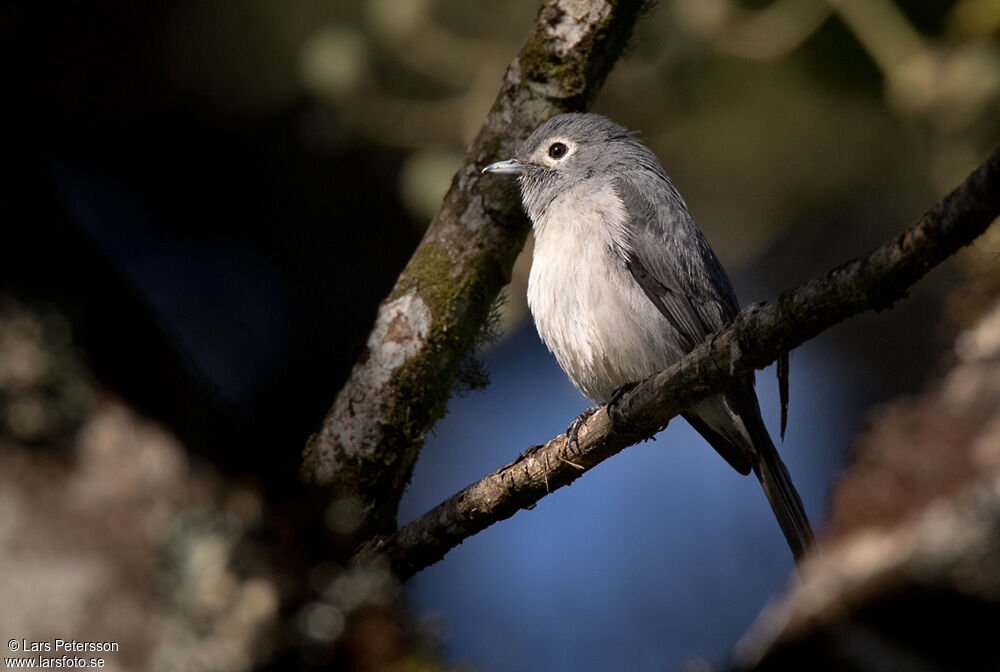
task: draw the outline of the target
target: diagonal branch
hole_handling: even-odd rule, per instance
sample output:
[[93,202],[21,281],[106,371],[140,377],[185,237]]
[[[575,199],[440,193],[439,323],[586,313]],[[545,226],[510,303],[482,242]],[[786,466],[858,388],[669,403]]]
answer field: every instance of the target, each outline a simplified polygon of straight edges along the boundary
[[459,364],[471,345],[501,287],[508,282],[515,258],[529,230],[514,188],[494,180],[479,181],[481,167],[513,152],[518,143],[537,125],[553,114],[588,108],[627,41],[648,0],[545,0],[525,44],[506,72],[500,92],[428,230],[393,289],[381,305],[364,350],[319,431],[310,439],[303,456],[302,477],[308,482],[334,488],[339,496],[356,498],[365,514],[365,529],[372,533],[394,529],[398,503],[426,434],[444,410]]
[[358,552],[361,557],[376,551],[388,557],[398,577],[406,578],[441,559],[445,553],[467,537],[534,504],[549,492],[568,484],[600,462],[656,432],[682,410],[723,389],[729,381],[746,372],[769,365],[778,357],[845,319],[865,311],[887,309],[923,275],[983,233],[1000,213],[1000,146],[963,183],[928,211],[914,227],[873,251],[781,295],[775,304],[755,304],[744,309],[732,326],[709,339],[676,364],[640,383],[614,406],[601,408],[581,427],[578,448],[569,454],[564,434],[527,450],[524,454],[456,494],[390,536],[367,544]]

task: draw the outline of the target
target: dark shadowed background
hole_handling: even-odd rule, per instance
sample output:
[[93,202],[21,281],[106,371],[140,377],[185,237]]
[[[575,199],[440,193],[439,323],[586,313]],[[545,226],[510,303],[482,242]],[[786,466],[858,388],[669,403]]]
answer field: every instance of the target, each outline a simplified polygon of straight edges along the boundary
[[[120,669],[246,670],[344,662],[330,648],[344,632],[345,613],[379,597],[354,595],[336,579],[348,536],[341,504],[298,484],[299,451],[320,422],[363,345],[372,318],[429,221],[534,17],[536,3],[512,0],[153,0],[37,1],[0,7],[6,123],[0,198],[0,513],[0,636],[44,640],[58,636],[122,642],[111,662]],[[897,234],[965,176],[1000,139],[1000,4],[992,0],[664,0],[640,25],[626,59],[613,71],[594,109],[639,132],[659,157],[729,272],[743,303],[767,300]],[[421,646],[438,649],[443,660],[485,670],[664,670],[698,657],[722,661],[768,599],[787,582],[792,561],[756,482],[738,476],[687,426],[677,420],[654,441],[630,448],[571,486],[467,541],[404,587]],[[1000,245],[995,230],[922,283],[891,311],[854,319],[792,353],[790,425],[782,449],[813,521],[822,530],[826,490],[849,459],[851,441],[874,403],[921,389],[965,318],[965,280],[995,262]],[[454,399],[423,452],[399,515],[404,523],[530,446],[559,433],[586,404],[538,341],[523,302],[531,241],[506,292],[501,339],[481,352],[494,384]],[[757,374],[764,419],[777,435],[777,393],[772,369]]]

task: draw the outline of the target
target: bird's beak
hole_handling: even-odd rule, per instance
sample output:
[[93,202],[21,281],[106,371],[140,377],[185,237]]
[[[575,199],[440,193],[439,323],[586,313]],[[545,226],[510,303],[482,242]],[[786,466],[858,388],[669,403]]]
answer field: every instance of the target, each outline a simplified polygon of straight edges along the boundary
[[503,161],[495,162],[485,167],[482,172],[484,173],[521,174],[525,171],[525,165],[520,162],[516,159],[510,159]]

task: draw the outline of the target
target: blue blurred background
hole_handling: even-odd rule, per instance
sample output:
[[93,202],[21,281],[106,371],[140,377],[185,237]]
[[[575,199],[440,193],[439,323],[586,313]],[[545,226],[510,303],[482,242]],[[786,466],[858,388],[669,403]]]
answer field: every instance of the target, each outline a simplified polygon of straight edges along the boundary
[[[197,513],[212,521],[196,530],[237,528],[223,545],[227,580],[273,598],[268,616],[247,635],[246,655],[208,664],[195,655],[174,669],[279,669],[344,664],[346,608],[336,579],[354,542],[331,512],[330,494],[304,491],[297,477],[301,447],[319,424],[364,344],[374,313],[421,236],[534,18],[536,2],[441,0],[155,0],[151,2],[53,0],[5,6],[3,86],[12,93],[0,215],[0,361],[13,361],[4,334],[49,334],[94,376],[85,385],[104,406],[70,405],[41,373],[37,389],[0,374],[0,494],[46,514],[50,531],[0,583],[8,598],[17,584],[60,585],[25,573],[47,552],[83,567],[82,549],[128,581],[101,594],[128,597],[134,650],[195,650],[229,625],[170,628],[179,594],[161,574],[189,546],[166,534],[163,511],[133,530],[115,528],[123,548],[65,548],[66,530],[94,531],[111,518],[72,486],[90,464],[80,439],[102,408],[119,403],[172,437],[168,452],[193,470],[155,502],[176,522]],[[610,75],[594,109],[637,131],[662,161],[731,276],[743,303],[768,299],[894,236],[975,167],[1000,138],[1000,4],[992,0],[664,0],[640,25],[627,55]],[[738,476],[679,418],[653,441],[631,447],[537,504],[471,538],[406,585],[405,635],[380,635],[485,670],[664,670],[699,656],[722,661],[763,605],[788,582],[793,563],[756,480]],[[963,320],[964,281],[996,261],[996,239],[990,237],[935,272],[892,310],[851,320],[792,352],[790,418],[782,453],[820,531],[829,486],[850,458],[850,444],[874,403],[921,388]],[[506,292],[500,341],[479,352],[493,378],[489,388],[454,398],[424,448],[399,514],[404,523],[523,451],[559,433],[586,405],[536,338],[523,298],[532,245],[529,239]],[[47,621],[48,604],[18,592],[10,627],[27,633]],[[778,404],[773,370],[757,375],[764,418],[776,437]],[[193,499],[178,483],[187,480],[214,496]],[[51,499],[18,482],[51,482]],[[16,303],[39,317],[35,323],[6,310]],[[137,487],[114,510],[133,511]],[[184,567],[216,567],[196,553]],[[65,470],[66,484],[52,479],[53,463]]]

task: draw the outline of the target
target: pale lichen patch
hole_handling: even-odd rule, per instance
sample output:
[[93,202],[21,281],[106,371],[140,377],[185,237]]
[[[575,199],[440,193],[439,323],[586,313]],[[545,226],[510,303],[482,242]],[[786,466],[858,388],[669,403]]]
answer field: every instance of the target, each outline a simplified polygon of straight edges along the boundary
[[481,228],[485,222],[486,217],[484,212],[482,196],[475,195],[470,198],[467,206],[460,216],[459,221],[470,231],[475,231]]
[[612,10],[611,3],[594,3],[587,0],[561,0],[557,3],[557,7],[561,12],[560,20],[551,25],[548,32],[549,37],[554,41],[553,45],[557,53],[564,55],[574,50],[579,43],[589,35],[595,25],[602,25]]
[[349,383],[338,396],[332,410],[333,422],[326,423],[323,436],[316,444],[319,454],[314,455],[314,478],[318,483],[330,479],[337,466],[337,455],[331,453],[334,447],[345,455],[353,457],[371,456],[376,449],[381,425],[385,423],[386,402],[381,393],[395,371],[418,355],[426,343],[431,331],[431,311],[422,298],[414,293],[410,292],[382,305],[367,343],[370,356],[356,366]]
[[431,320],[431,312],[421,297],[411,292],[385,304],[381,308],[367,345],[373,356],[369,361],[376,365],[377,370],[373,372],[380,384],[388,380],[394,370],[417,354],[424,344],[430,332]]

